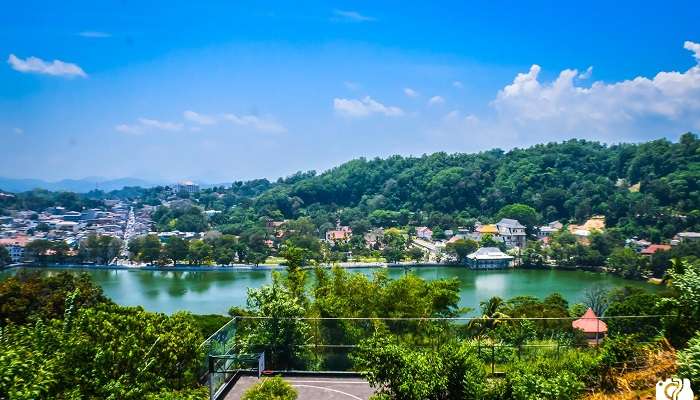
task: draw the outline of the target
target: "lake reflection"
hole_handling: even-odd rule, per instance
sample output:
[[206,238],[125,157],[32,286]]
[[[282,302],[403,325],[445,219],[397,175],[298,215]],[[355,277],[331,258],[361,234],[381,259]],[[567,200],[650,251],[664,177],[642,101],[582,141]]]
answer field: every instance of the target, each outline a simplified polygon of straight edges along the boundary
[[[106,295],[119,304],[136,306],[140,305],[148,310],[169,313],[185,310],[203,314],[213,313],[225,315],[231,306],[245,306],[248,288],[256,288],[271,282],[271,271],[264,270],[246,271],[163,271],[67,269],[72,272],[87,272],[103,289]],[[494,271],[475,271],[459,267],[415,267],[407,271],[402,268],[387,269],[391,278],[398,278],[409,272],[430,280],[455,277],[459,279],[461,295],[460,306],[474,310],[470,314],[478,312],[479,303],[493,296],[499,296],[506,299],[514,296],[527,295],[543,298],[554,292],[559,292],[571,303],[581,301],[588,287],[597,286],[608,288],[629,285],[657,290],[656,286],[641,282],[624,280],[616,276],[579,271],[504,270]],[[387,271],[379,268],[352,269],[351,271],[370,276],[380,270]],[[18,269],[0,272],[0,279],[15,273]],[[52,274],[61,270],[52,268],[46,274]],[[313,272],[307,276],[313,281]],[[40,268],[23,268],[33,270]]]

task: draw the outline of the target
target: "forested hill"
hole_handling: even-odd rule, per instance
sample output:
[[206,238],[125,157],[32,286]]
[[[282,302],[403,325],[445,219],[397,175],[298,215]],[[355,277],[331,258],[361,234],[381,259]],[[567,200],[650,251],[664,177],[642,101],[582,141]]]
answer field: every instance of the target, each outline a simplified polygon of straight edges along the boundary
[[[275,218],[293,218],[309,214],[316,222],[334,222],[336,217],[347,223],[369,217],[371,225],[412,222],[447,228],[473,218],[488,220],[503,206],[512,203],[523,203],[534,207],[541,215],[543,221],[562,220],[581,220],[593,214],[605,214],[612,225],[620,223],[632,230],[643,227],[654,228],[667,238],[679,229],[698,224],[700,204],[700,142],[695,134],[686,133],[675,143],[664,139],[638,144],[607,145],[581,140],[552,143],[508,151],[493,150],[475,154],[457,154],[437,153],[420,157],[393,156],[386,159],[359,159],[351,161],[318,175],[313,172],[299,173],[274,183],[263,180],[234,183],[233,194],[240,199],[254,197],[254,201],[244,201],[241,207],[260,216],[265,215]],[[238,217],[227,222],[241,222]],[[381,221],[388,218],[398,221]]]

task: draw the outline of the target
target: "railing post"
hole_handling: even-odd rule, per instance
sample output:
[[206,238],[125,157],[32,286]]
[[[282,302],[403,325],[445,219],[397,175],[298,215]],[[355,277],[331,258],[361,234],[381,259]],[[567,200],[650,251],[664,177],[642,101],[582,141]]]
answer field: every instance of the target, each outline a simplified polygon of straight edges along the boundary
[[208,381],[210,397],[210,400],[214,400],[215,391],[213,387],[214,362],[214,359],[210,356],[212,355],[207,355],[207,361],[209,373],[208,374]]

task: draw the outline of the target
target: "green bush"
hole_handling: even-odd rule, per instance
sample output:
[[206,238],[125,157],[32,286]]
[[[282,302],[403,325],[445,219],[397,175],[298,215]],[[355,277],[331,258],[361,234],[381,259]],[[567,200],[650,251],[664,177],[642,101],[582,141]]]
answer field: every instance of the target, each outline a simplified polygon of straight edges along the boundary
[[693,385],[697,386],[700,385],[700,331],[698,331],[692,339],[688,343],[687,348],[678,353],[678,372],[680,377],[689,379]]
[[352,356],[356,369],[363,371],[371,386],[379,390],[375,398],[380,399],[420,400],[427,399],[484,399],[486,375],[484,364],[476,357],[476,349],[464,344],[449,344],[441,346],[439,350],[429,349],[414,349],[408,346],[397,344],[387,337],[376,337],[361,343],[359,350]]
[[296,400],[298,395],[294,388],[280,377],[273,377],[271,378],[265,378],[259,383],[253,386],[244,393],[241,400]]
[[556,400],[571,400],[579,398],[586,386],[586,377],[590,375],[596,365],[595,358],[586,352],[573,350],[564,354],[558,359],[542,357],[534,360],[520,361],[513,363],[506,373],[505,382],[502,387],[495,387],[501,391],[498,397],[493,396],[492,398],[523,400],[547,399]]

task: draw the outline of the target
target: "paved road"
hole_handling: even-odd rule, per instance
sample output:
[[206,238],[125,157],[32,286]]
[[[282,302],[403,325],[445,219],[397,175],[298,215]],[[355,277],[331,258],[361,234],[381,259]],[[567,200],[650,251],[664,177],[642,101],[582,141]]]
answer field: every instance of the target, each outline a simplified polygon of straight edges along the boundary
[[[315,377],[289,377],[284,379],[291,384],[298,392],[298,400],[367,400],[373,394],[373,390],[366,381],[360,378],[337,378]],[[243,393],[251,386],[259,381],[256,377],[241,377],[225,398],[225,400],[239,400]]]

